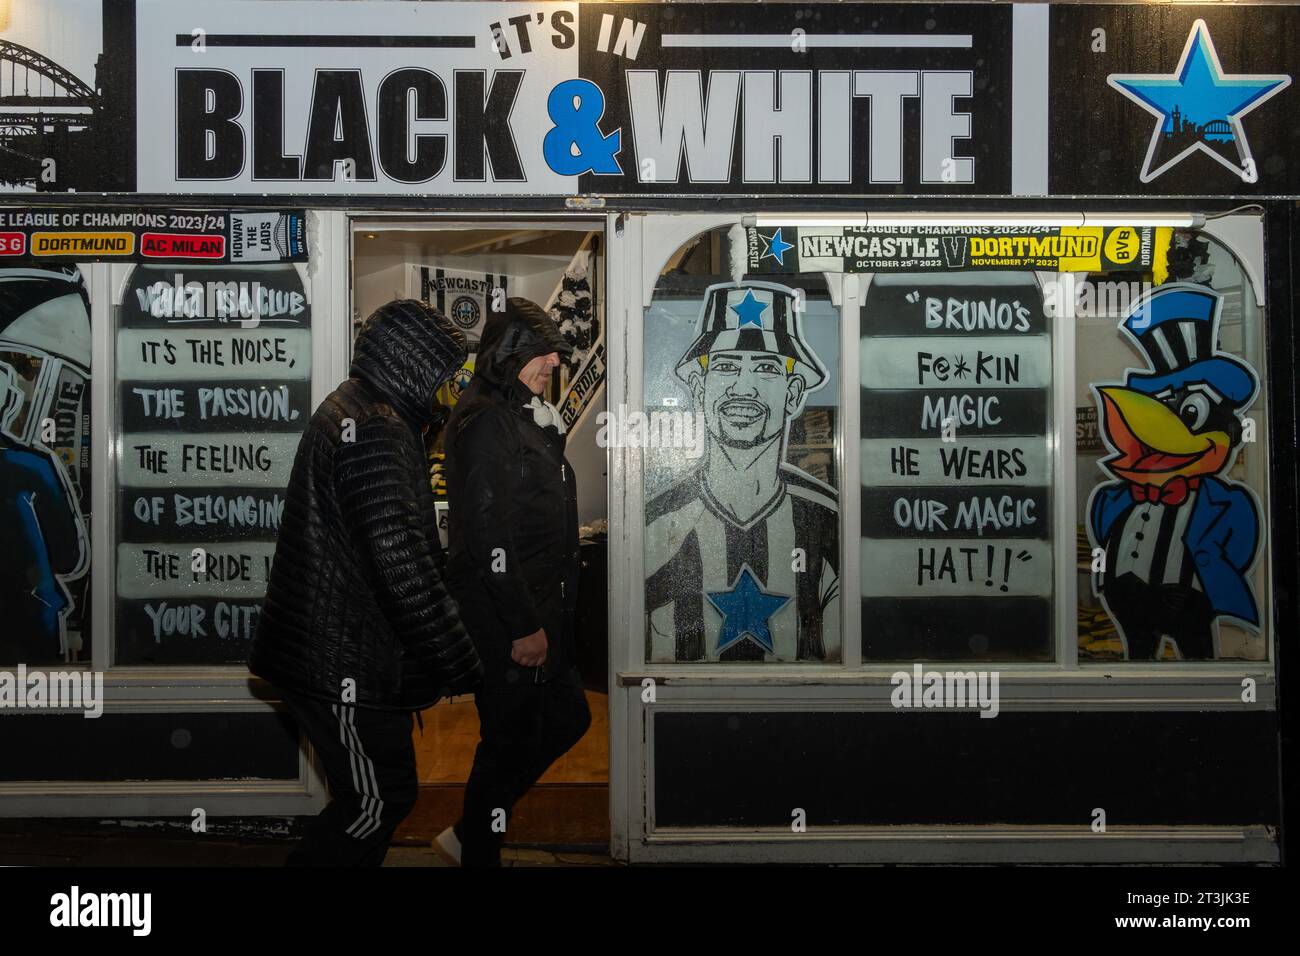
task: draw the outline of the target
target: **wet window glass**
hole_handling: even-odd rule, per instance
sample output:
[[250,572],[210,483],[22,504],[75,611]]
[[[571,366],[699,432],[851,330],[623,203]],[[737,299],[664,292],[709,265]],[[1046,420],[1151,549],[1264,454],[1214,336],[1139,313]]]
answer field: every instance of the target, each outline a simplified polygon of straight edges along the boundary
[[770,277],[733,270],[745,232],[734,228],[715,230],[687,243],[671,257],[658,282],[644,322],[644,411],[616,419],[621,441],[641,448],[645,489],[645,596],[647,660],[658,662],[756,663],[839,662],[842,652],[840,605],[839,415],[840,315],[821,273]]
[[284,497],[302,429],[311,415],[311,309],[299,267],[284,264],[247,266],[136,266],[128,276],[116,316],[117,509],[115,662],[119,664],[241,664],[246,662],[285,506]]
[[863,660],[985,660],[1046,661],[1054,658],[1052,492],[1052,325],[1034,272],[968,272],[872,274],[862,307],[860,330],[862,528],[861,534],[862,638]]
[[1076,294],[1076,387],[1078,642],[1080,661],[1264,660],[1267,656],[1266,478],[1268,457],[1263,310],[1242,266],[1222,244],[1199,230],[1159,230],[1155,268],[1138,274],[1081,276]]
[[90,398],[91,331],[90,304],[83,275],[76,266],[0,269],[0,542],[0,603],[5,619],[0,631],[0,663],[35,665],[90,661],[92,645],[90,605],[91,429],[93,414]]

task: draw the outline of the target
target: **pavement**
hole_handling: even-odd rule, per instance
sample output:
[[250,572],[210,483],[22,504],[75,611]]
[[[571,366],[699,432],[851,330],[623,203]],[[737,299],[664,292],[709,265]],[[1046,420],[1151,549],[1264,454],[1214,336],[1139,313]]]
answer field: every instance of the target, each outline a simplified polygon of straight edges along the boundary
[[[0,866],[107,867],[281,867],[296,838],[289,825],[273,821],[250,821],[226,825],[225,832],[192,833],[183,823],[126,821],[16,820],[0,820]],[[523,867],[617,866],[600,845],[586,846],[507,846],[503,851],[503,865]],[[441,867],[448,866],[427,844],[407,840],[391,847],[384,865],[391,867]]]
[[[611,866],[618,865],[606,854],[521,847],[517,848],[505,847],[502,854],[502,866],[523,867]],[[432,866],[437,867],[449,866],[431,848],[399,846],[390,849],[383,866],[390,867]]]

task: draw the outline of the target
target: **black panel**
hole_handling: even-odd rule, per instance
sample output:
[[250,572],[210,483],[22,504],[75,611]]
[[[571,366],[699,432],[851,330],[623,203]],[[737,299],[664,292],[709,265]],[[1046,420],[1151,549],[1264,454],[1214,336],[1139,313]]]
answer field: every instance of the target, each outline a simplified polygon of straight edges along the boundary
[[0,780],[89,781],[133,780],[298,779],[300,753],[296,723],[285,713],[115,715],[109,712],[92,719],[77,715],[28,715],[3,717],[5,752],[10,758],[0,762]]
[[231,485],[213,488],[180,488],[138,489],[128,500],[131,509],[120,513],[120,541],[139,543],[155,542],[178,543],[213,541],[258,540],[278,533],[286,505],[284,488],[261,488]]
[[102,107],[94,111],[104,149],[90,161],[100,166],[104,190],[133,193],[136,187],[137,118],[136,113],[136,0],[105,0],[102,11],[103,50],[96,64],[96,81],[101,97]]
[[1300,571],[1297,566],[1300,519],[1296,489],[1300,487],[1300,458],[1288,452],[1294,447],[1297,430],[1296,370],[1300,363],[1300,348],[1294,331],[1298,318],[1296,269],[1300,259],[1300,221],[1293,203],[1271,205],[1266,229],[1268,290],[1267,377],[1270,441],[1274,452],[1270,457],[1270,496],[1268,513],[1273,589],[1270,601],[1274,633],[1284,637],[1274,642],[1281,705],[1281,776],[1287,812],[1282,828],[1284,863],[1290,862],[1292,819],[1300,799],[1300,764],[1295,755],[1300,735],[1297,724],[1300,708],[1284,703],[1295,699],[1299,690],[1294,637],[1300,624],[1296,595],[1300,594]]
[[860,392],[861,430],[862,437],[894,437],[903,438],[942,437],[945,418],[953,418],[956,434],[977,431],[980,436],[1027,435],[1044,434],[1049,430],[1048,411],[1050,396],[1046,389],[985,389],[963,392],[956,390],[884,390],[861,388]]
[[1051,601],[1036,597],[976,597],[912,598],[870,598],[862,600],[862,653],[865,660],[880,661],[952,660],[957,661],[1049,661],[1053,659],[1053,629]]
[[162,665],[245,665],[250,654],[252,638],[261,609],[263,598],[226,599],[217,597],[175,598],[169,596],[162,599],[115,599],[117,616],[116,660],[119,665],[141,666]]
[[[1262,78],[1293,73],[1300,45],[1300,19],[1293,4],[1216,5],[1124,4],[1053,4],[1051,8],[1050,135],[1050,191],[1054,193],[1136,195],[1293,195],[1300,186],[1300,169],[1292,159],[1300,142],[1300,127],[1293,120],[1300,97],[1300,89],[1293,83],[1236,115],[1246,141],[1218,145],[1227,165],[1214,159],[1207,150],[1194,149],[1178,162],[1170,162],[1191,145],[1186,140],[1167,142],[1169,125],[1107,81],[1113,76],[1165,76],[1176,73],[1196,22],[1204,21],[1223,75]],[[1254,175],[1243,176],[1243,156],[1248,146]],[[1180,105],[1184,113],[1198,105],[1191,90]],[[1152,174],[1145,183],[1140,178],[1150,149]],[[1152,146],[1158,122],[1167,133]],[[1212,137],[1203,138],[1208,150],[1215,150]],[[1105,51],[1095,47],[1104,34]]]
[[1006,485],[1000,486],[932,487],[864,487],[861,494],[862,534],[871,538],[919,538],[933,544],[932,539],[990,536],[990,540],[1001,544],[1007,539],[1046,539],[1050,533],[1049,488]]
[[654,715],[655,806],[657,826],[790,826],[793,808],[804,808],[809,826],[864,824],[1064,824],[1088,827],[1095,807],[1105,808],[1109,826],[1144,824],[1274,824],[1278,819],[1276,716],[1271,712],[1139,713],[1002,713],[991,720],[966,712],[882,713],[775,712],[761,713],[658,713]]
[[1043,294],[1031,274],[1019,273],[1015,283],[946,285],[946,280],[960,275],[964,280],[970,273],[934,273],[921,276],[909,275],[906,284],[875,282],[868,288],[869,306],[865,311],[863,333],[875,336],[957,335],[962,337],[1031,335],[1048,332]]
[[[199,380],[153,383],[124,381],[118,383],[119,409],[119,426],[123,431],[195,434],[243,431],[300,433],[312,412],[309,380],[270,382],[206,379]],[[170,417],[156,411],[160,401],[168,402],[184,413]]]

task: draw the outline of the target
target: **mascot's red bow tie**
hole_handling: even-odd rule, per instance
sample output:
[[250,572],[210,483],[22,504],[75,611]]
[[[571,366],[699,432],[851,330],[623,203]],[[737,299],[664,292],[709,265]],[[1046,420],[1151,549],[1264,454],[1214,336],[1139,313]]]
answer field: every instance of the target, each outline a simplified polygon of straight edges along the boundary
[[1185,501],[1191,491],[1196,489],[1199,484],[1199,478],[1188,479],[1177,475],[1160,487],[1148,484],[1130,483],[1129,487],[1132,497],[1139,503],[1148,502],[1156,504],[1180,505]]

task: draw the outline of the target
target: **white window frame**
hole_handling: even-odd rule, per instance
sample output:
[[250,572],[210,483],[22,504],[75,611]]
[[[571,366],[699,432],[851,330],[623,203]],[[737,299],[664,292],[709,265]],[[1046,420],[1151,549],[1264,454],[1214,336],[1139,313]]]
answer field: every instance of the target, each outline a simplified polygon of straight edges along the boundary
[[[841,451],[841,600],[844,656],[840,663],[732,665],[646,662],[644,640],[644,492],[641,449],[623,448],[609,450],[612,854],[633,862],[781,860],[795,862],[1039,859],[1127,861],[1171,859],[1276,860],[1277,844],[1263,828],[1135,828],[1121,837],[1084,845],[1049,828],[848,827],[793,839],[786,830],[664,830],[654,824],[654,711],[892,711],[890,676],[899,664],[861,664],[858,560],[853,553],[861,524],[856,494],[858,435],[857,313],[865,290],[847,274],[838,290],[841,298],[841,414],[837,416]],[[1037,664],[980,663],[999,672],[1003,711],[1231,711],[1275,708],[1274,632],[1270,606],[1268,660],[1253,662],[1080,663],[1077,657],[1075,561],[1059,559],[1066,542],[1072,555],[1075,534],[1074,357],[1072,321],[1053,328],[1053,452],[1056,662]],[[709,230],[740,224],[747,216],[736,212],[716,214],[626,214],[611,235],[608,287],[610,295],[608,407],[644,411],[643,341],[645,313],[666,260],[685,242]],[[1232,216],[1208,221],[1202,229],[1229,247],[1241,263],[1262,307],[1263,224],[1260,216]],[[1244,679],[1254,679],[1258,698],[1250,705],[1240,699]],[[1135,212],[1135,219],[1145,223],[1152,215]]]
[[[185,714],[272,713],[283,708],[278,700],[265,698],[265,687],[239,665],[114,666],[118,485],[116,476],[120,442],[117,426],[116,336],[115,311],[134,265],[98,262],[84,269],[91,303],[92,357],[91,372],[92,432],[91,594],[89,612],[96,628],[89,663],[51,665],[41,670],[90,669],[104,674],[104,718],[125,714]],[[295,779],[223,779],[195,780],[109,781],[0,781],[0,817],[163,816],[188,817],[197,805],[213,816],[287,816],[313,813],[324,807],[328,794],[308,744],[300,749]],[[311,211],[307,216],[309,263],[300,269],[312,311],[312,403],[315,408],[346,373],[345,345],[348,340],[349,266],[344,213]]]

